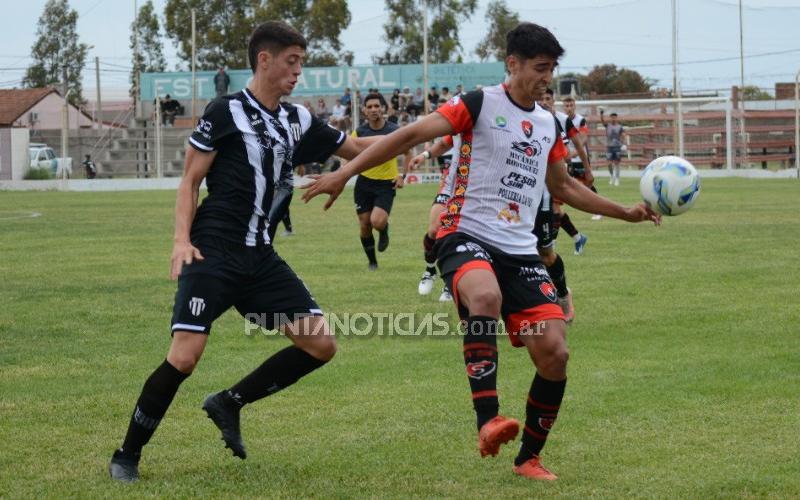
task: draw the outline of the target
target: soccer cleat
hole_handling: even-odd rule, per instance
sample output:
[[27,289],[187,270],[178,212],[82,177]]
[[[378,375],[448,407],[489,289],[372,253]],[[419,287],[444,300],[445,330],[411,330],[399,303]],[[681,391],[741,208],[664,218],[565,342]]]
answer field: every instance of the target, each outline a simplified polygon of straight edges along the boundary
[[389,245],[389,241],[388,225],[381,231],[379,231],[379,237],[378,244],[377,248],[379,252],[383,252],[387,249]]
[[617,176],[614,180],[614,186],[618,186],[620,185],[620,181],[618,177]]
[[289,237],[294,235],[294,232],[291,230],[286,229],[286,230],[283,231],[282,235],[286,237]]
[[420,295],[426,295],[430,294],[433,288],[434,280],[434,275],[427,271],[426,270],[423,274],[418,286],[418,291]]
[[574,255],[578,255],[576,256],[582,255],[585,246],[588,240],[588,239],[587,235],[581,234],[578,240],[574,243],[575,249]]
[[558,303],[561,307],[564,313],[567,324],[571,324],[575,317],[574,307],[573,305],[571,292],[568,287],[568,292],[566,296],[557,298]]
[[519,431],[519,423],[516,419],[503,417],[498,415],[483,425],[479,432],[479,448],[481,456],[485,457],[489,455],[494,456],[498,454],[500,446],[514,439]]
[[231,449],[234,455],[245,460],[247,456],[240,432],[240,409],[226,403],[223,398],[223,392],[219,392],[208,396],[205,401],[202,408],[206,411],[207,415],[222,432],[222,439],[225,443],[225,447]]
[[447,286],[445,285],[442,290],[441,294],[439,297],[439,302],[449,302],[453,300],[453,298]]
[[557,476],[541,465],[540,457],[536,456],[517,466],[513,466],[513,472],[518,475],[522,476],[529,479],[548,481],[553,481],[557,479]]
[[374,271],[378,269],[378,265],[377,262],[372,263],[372,262],[368,264],[368,270],[370,271]]
[[111,478],[118,481],[128,483],[135,482],[139,479],[138,466],[140,455],[124,455],[121,450],[115,450],[108,468]]
[[591,220],[600,220],[602,219],[602,215],[600,214],[596,214],[591,217]]

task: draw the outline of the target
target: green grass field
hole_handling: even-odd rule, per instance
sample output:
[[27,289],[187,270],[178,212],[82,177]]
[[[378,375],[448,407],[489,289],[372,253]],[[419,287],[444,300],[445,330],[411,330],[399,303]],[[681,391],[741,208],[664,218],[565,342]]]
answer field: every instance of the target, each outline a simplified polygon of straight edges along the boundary
[[[339,337],[339,353],[332,363],[283,392],[245,408],[242,415],[248,460],[233,459],[199,405],[207,393],[229,386],[287,343],[283,338],[256,333],[247,337],[242,318],[230,311],[216,323],[203,361],[184,385],[141,461],[142,481],[134,485],[112,484],[105,471],[112,450],[119,445],[143,381],[166,355],[174,285],[167,277],[173,226],[174,192],[72,193],[0,193],[0,498],[147,496],[190,497],[532,497],[800,497],[800,329],[797,202],[800,186],[795,180],[708,179],[695,209],[658,227],[594,220],[573,209],[571,218],[590,238],[584,257],[573,257],[571,241],[562,233],[560,241],[578,316],[569,333],[571,357],[565,402],[544,454],[544,463],[561,477],[555,484],[533,483],[510,473],[516,442],[494,459],[480,459],[459,337]],[[292,206],[297,236],[277,239],[277,249],[307,283],[326,312],[454,313],[453,305],[437,303],[438,287],[430,297],[418,297],[416,287],[422,268],[421,239],[435,186],[412,186],[399,193],[392,218],[392,242],[377,273],[367,273],[349,190],[330,212],[322,212],[320,201]],[[526,354],[501,339],[499,387],[502,413],[521,419],[533,370]],[[600,191],[626,203],[638,198],[638,183],[627,179],[615,190],[600,182]],[[36,210],[42,217],[17,218]]]

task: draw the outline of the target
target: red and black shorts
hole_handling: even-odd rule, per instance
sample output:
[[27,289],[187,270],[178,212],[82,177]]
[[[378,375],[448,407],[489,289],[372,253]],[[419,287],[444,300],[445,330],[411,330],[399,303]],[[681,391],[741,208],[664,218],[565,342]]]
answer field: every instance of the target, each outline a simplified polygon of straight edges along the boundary
[[452,293],[461,319],[465,319],[470,315],[467,309],[458,299],[458,282],[465,273],[475,269],[485,269],[495,274],[502,296],[501,315],[513,347],[520,347],[524,345],[519,338],[520,332],[539,322],[554,319],[564,319],[563,309],[558,305],[556,289],[538,255],[514,255],[503,252],[495,247],[464,233],[455,232],[437,240],[435,248],[441,274]]

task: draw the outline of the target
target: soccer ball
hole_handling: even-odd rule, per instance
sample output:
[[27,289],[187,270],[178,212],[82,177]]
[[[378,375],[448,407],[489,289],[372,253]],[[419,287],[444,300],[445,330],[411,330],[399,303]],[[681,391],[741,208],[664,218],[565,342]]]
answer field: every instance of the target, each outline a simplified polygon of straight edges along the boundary
[[681,214],[687,211],[692,207],[699,195],[700,189],[700,177],[694,166],[685,159],[675,156],[663,156],[654,160],[647,166],[642,174],[640,182],[640,191],[646,205],[653,210],[663,215],[672,216]]

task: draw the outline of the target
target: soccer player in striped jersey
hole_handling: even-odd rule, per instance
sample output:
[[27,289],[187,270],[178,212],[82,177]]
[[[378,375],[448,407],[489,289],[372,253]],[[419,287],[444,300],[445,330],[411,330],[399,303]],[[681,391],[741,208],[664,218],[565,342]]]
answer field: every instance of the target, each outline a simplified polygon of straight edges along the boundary
[[497,455],[501,445],[517,437],[520,422],[500,415],[497,389],[498,353],[496,336],[499,318],[503,316],[512,346],[525,347],[536,369],[527,399],[522,445],[513,465],[514,473],[531,479],[553,480],[557,477],[542,465],[540,455],[557,416],[566,387],[568,354],[564,313],[557,303],[555,288],[536,250],[536,237],[531,230],[545,188],[575,208],[634,222],[650,220],[660,224],[660,217],[642,204],[627,208],[596,194],[568,175],[565,160],[568,156],[554,116],[537,104],[552,80],[554,70],[564,49],[547,29],[531,23],[522,23],[508,33],[506,66],[510,76],[505,84],[487,87],[454,98],[431,114],[381,139],[341,170],[324,176],[308,187],[303,200],[328,192],[327,209],[340,194],[349,177],[414,146],[445,135],[462,135],[453,193],[447,205],[437,237],[436,248],[439,269],[450,285],[459,314],[465,321],[464,360],[477,422],[479,451],[482,456]]
[[[220,431],[226,447],[242,460],[247,457],[240,430],[240,411],[243,407],[286,388],[328,362],[336,353],[336,344],[320,308],[305,285],[272,246],[270,228],[280,222],[268,217],[281,175],[294,165],[324,160],[332,154],[351,159],[375,139],[351,138],[318,120],[304,108],[280,101],[281,97],[290,95],[300,77],[307,42],[299,32],[282,22],[272,21],[259,25],[252,33],[247,51],[254,76],[245,90],[211,100],[189,141],[183,177],[177,191],[175,236],[171,262],[171,279],[178,279],[171,325],[172,340],[166,358],[147,379],[134,408],[122,446],[114,452],[108,469],[113,480],[130,482],[138,480],[142,448],[149,442],[183,381],[190,376],[205,350],[213,321],[233,306],[250,322],[265,328],[279,330],[292,342],[238,382],[206,398],[202,407]],[[209,192],[198,208],[199,188],[204,179]]]

